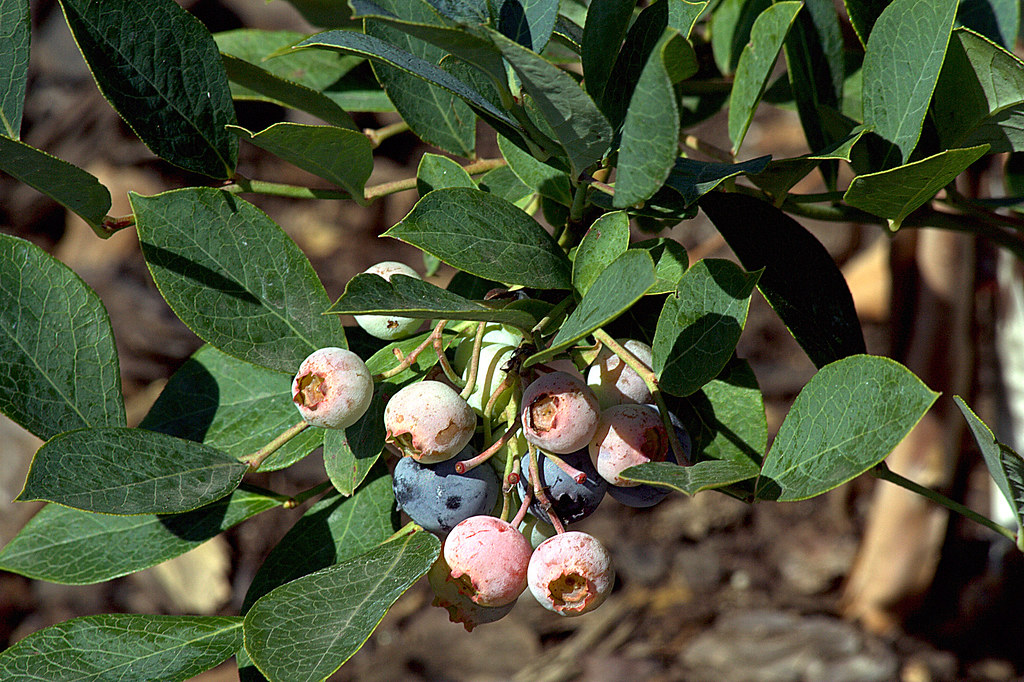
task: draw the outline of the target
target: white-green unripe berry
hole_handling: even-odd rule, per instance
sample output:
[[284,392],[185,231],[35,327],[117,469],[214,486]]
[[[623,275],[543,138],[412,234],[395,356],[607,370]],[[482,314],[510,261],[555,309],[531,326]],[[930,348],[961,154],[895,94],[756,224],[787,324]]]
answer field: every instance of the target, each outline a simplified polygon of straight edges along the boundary
[[[508,331],[497,324],[492,328],[488,328],[482,339],[477,375],[473,390],[467,399],[470,406],[477,412],[481,414],[493,394],[505,379],[507,373],[502,369],[511,358],[513,352],[522,340],[522,336],[516,332]],[[475,338],[471,336],[460,343],[456,351],[454,366],[461,374],[463,380],[468,381]],[[511,395],[510,391],[495,403],[493,413],[498,414],[507,404]]]
[[[401,339],[410,336],[423,324],[421,319],[389,315],[354,315],[355,320],[358,325],[369,334],[377,338],[390,341]],[[402,263],[393,261],[386,261],[375,264],[363,272],[370,274],[375,274],[389,281],[393,275],[399,274],[421,279],[418,273],[411,267]]]
[[311,425],[327,428],[345,428],[355,423],[369,408],[373,394],[373,383],[371,374],[359,356],[348,350],[335,347],[325,347],[313,352],[302,363],[292,383],[293,400],[303,419]]
[[[587,383],[596,395],[602,409],[621,404],[644,404],[652,402],[652,394],[642,378],[631,368],[609,349],[605,347],[601,351],[593,365],[589,369],[587,375]],[[650,369],[652,366],[652,348],[639,340],[618,340],[621,345]]]

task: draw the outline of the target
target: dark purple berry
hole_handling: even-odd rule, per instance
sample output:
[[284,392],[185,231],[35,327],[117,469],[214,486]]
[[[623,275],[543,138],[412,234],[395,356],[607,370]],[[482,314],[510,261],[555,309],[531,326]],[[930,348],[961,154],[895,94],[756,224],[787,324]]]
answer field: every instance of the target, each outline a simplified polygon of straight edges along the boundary
[[393,486],[398,508],[408,514],[411,519],[429,531],[438,535],[445,535],[461,521],[472,516],[490,513],[500,492],[500,480],[491,466],[479,466],[463,474],[456,474],[455,464],[470,458],[475,454],[470,447],[466,447],[454,458],[435,464],[423,464],[410,457],[401,458],[394,469]]
[[[586,475],[586,479],[581,483],[577,481],[542,452],[538,452],[538,469],[541,485],[553,506],[553,510],[565,525],[582,520],[595,511],[603,498],[608,487],[607,482],[599,476],[590,459],[589,451],[585,448],[561,457],[564,462]],[[538,500],[534,497],[529,508],[530,513],[546,523],[550,523],[548,516],[542,509]],[[524,495],[529,477],[529,460],[524,458],[521,465],[520,494]]]

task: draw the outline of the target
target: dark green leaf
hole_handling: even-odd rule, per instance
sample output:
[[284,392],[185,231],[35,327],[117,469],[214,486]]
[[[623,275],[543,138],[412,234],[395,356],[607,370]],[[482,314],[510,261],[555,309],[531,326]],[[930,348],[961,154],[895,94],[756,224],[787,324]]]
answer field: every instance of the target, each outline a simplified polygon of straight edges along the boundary
[[859,355],[845,358],[823,367],[799,393],[782,425],[764,462],[756,490],[757,498],[784,501],[802,500],[827,492],[863,473],[883,460],[918,422],[938,396],[906,368],[890,359],[876,356]]
[[578,246],[573,263],[572,278],[574,287],[583,296],[606,268],[629,248],[629,216],[623,211],[617,211],[603,215],[591,225]]
[[379,467],[376,474],[350,498],[333,491],[311,506],[272,550],[254,577],[245,596],[241,611],[245,613],[255,601],[277,587],[303,576],[352,558],[371,550],[392,536],[398,528],[399,517],[394,508],[392,480],[383,467]]
[[426,153],[421,158],[417,171],[417,190],[421,196],[433,190],[454,187],[468,187],[475,188],[476,184],[471,177],[459,164],[447,157],[434,154]]
[[149,197],[130,194],[144,256],[159,290],[177,316],[204,340],[228,354],[291,375],[310,352],[324,346],[345,346],[344,331],[337,319],[321,315],[331,303],[310,262],[294,242],[258,208],[226,192],[210,188],[187,188]]
[[372,147],[367,137],[359,131],[331,126],[302,125],[293,123],[277,123],[256,134],[237,126],[229,126],[229,130],[255,145],[311,173],[342,187],[357,201],[362,202],[365,184],[373,169]]
[[617,164],[614,205],[618,207],[627,207],[650,198],[665,182],[678,155],[679,131],[679,114],[673,83],[693,75],[697,69],[696,55],[688,42],[677,30],[669,27],[651,52],[634,90],[623,124]]
[[503,0],[498,11],[497,26],[501,33],[536,53],[542,52],[552,33],[558,16],[559,0]]
[[34,632],[0,653],[0,677],[9,682],[64,679],[85,682],[111,681],[124,679],[186,681],[226,660],[242,645],[242,619],[238,617],[143,615],[114,613],[79,617]]
[[682,275],[674,294],[667,297],[657,325],[653,345],[653,369],[658,376],[661,388],[671,394],[683,396],[691,394],[720,373],[731,358],[745,323],[751,295],[758,279],[758,273],[747,273],[729,261],[712,259],[698,261]]
[[738,62],[729,104],[728,121],[728,130],[734,154],[739,150],[753,117],[777,58],[798,11],[803,6],[802,2],[777,2],[762,12],[757,18],[751,30],[749,43],[744,47]]
[[89,224],[100,237],[109,237],[111,233],[102,228],[102,222],[111,206],[111,198],[109,192],[95,176],[75,166],[19,141],[0,135],[0,170],[37,190],[78,215]]
[[983,35],[1006,49],[1011,50],[1015,47],[1019,30],[1021,9],[1019,0],[960,0],[956,19],[957,25],[963,26]]
[[681,466],[664,462],[653,462],[637,466],[630,467],[621,474],[624,479],[646,484],[652,484],[693,495],[700,491],[719,488],[756,476],[758,470],[755,464],[732,461],[706,460],[690,466]]
[[1024,150],[1024,63],[1017,56],[980,36],[964,29],[959,29],[953,32],[936,88],[932,108],[933,118],[944,148],[968,147],[987,143],[991,145],[990,154]]
[[750,180],[778,200],[783,200],[787,192],[824,160],[836,160],[841,159],[849,161],[852,148],[868,129],[864,126],[858,126],[845,138],[816,153],[811,153],[793,158],[772,160],[762,172],[750,176]]
[[882,160],[882,167],[900,165],[906,161],[916,146],[940,71],[949,41],[958,0],[936,0],[929,2],[914,0],[894,0],[879,16],[868,41],[863,64],[863,109],[864,123],[873,126],[874,132],[890,145]]
[[393,603],[418,579],[427,572],[439,554],[439,541],[430,533],[420,530],[383,544],[374,549],[277,588],[256,602],[245,617],[244,640],[246,650],[260,671],[269,678],[301,682],[325,679],[349,659],[362,645]]
[[547,348],[531,356],[523,365],[527,366],[550,360],[580,339],[613,320],[627,310],[649,290],[655,281],[653,260],[648,252],[637,249],[628,250],[613,261],[594,281],[576,308],[563,324]]
[[552,37],[557,38],[560,43],[566,46],[577,55],[582,54],[583,32],[583,28],[567,17],[559,14],[556,20],[555,26],[553,30]]
[[31,30],[29,6],[29,0],[0,0],[0,134],[13,139],[19,138],[27,80]]
[[533,190],[520,180],[508,166],[502,166],[486,173],[479,180],[478,185],[480,189],[503,199],[511,203],[521,209],[525,209],[535,196]]
[[692,205],[706,193],[710,192],[726,179],[742,174],[755,175],[762,172],[771,160],[771,156],[764,156],[734,164],[699,161],[685,158],[677,158],[665,185],[681,194],[686,207]]
[[572,192],[570,178],[564,171],[538,160],[502,136],[498,136],[498,147],[513,173],[527,186],[540,194],[564,205],[568,206],[572,204]]
[[749,43],[751,30],[756,19],[764,10],[771,6],[771,0],[723,0],[715,8],[711,15],[709,26],[713,55],[719,70],[724,74],[731,74],[735,72],[743,49]]
[[1005,476],[1010,494],[1009,501],[1018,527],[1024,526],[1024,458],[1011,449],[1004,446],[999,453],[999,464]]
[[656,283],[648,290],[647,295],[661,294],[674,292],[680,279],[690,265],[687,253],[683,246],[671,238],[658,238],[635,243],[630,247],[645,249],[650,253],[655,263]]
[[747,271],[765,269],[758,283],[759,289],[815,365],[819,367],[846,356],[865,352],[865,344],[848,285],[828,252],[815,237],[789,216],[760,200],[740,194],[709,193],[703,197],[700,204]]
[[18,501],[46,500],[82,510],[111,514],[163,514],[190,511],[226,496],[237,487],[249,467],[221,451],[201,444],[145,430],[121,427],[81,429],[63,433],[46,442],[36,453]]
[[1005,499],[1012,505],[1014,497],[1007,479],[1006,472],[1001,464],[1001,454],[1008,447],[997,440],[986,424],[980,419],[960,396],[954,396],[954,401],[966,420],[978,445],[987,469],[998,489]]
[[948,150],[922,160],[875,173],[857,176],[851,183],[844,196],[844,200],[850,205],[887,219],[892,230],[898,229],[905,218],[915,210],[929,201],[935,194],[975,161],[982,157],[989,149],[987,144],[970,148]]
[[0,234],[0,411],[40,438],[48,439],[64,431],[86,427],[125,425],[125,412],[121,392],[118,357],[110,321],[101,300],[74,272],[33,244],[12,236]]
[[422,198],[408,215],[384,234],[410,244],[436,256],[449,265],[486,279],[544,289],[571,289],[571,264],[554,239],[539,223],[508,202],[494,195],[467,188],[450,188],[432,192]]
[[630,23],[636,0],[622,0],[622,1],[594,3],[587,13],[583,30],[581,62],[586,90],[596,101],[600,101],[613,71],[613,65]]
[[212,37],[201,23],[172,0],[151,0],[142,4],[129,0],[60,0],[66,19],[101,91],[140,138],[158,156],[185,169],[217,178],[229,178],[235,171],[238,142],[224,127],[236,122],[226,73]]
[[850,22],[862,45],[866,46],[874,25],[885,8],[890,4],[893,0],[844,0]]
[[47,505],[34,516],[11,542],[0,551],[0,568],[35,579],[66,584],[93,584],[136,572],[185,553],[224,531],[255,515],[280,505],[282,501],[247,489],[243,486],[227,497],[188,513],[171,515],[147,515],[117,516],[87,512],[54,504]]
[[[243,60],[283,80],[300,85],[318,92],[326,90],[364,61],[361,57],[340,54],[326,51],[304,50],[294,51],[289,48],[307,37],[304,33],[287,30],[236,29],[217,33],[213,36],[221,53]],[[236,83],[232,85],[232,94],[237,99],[274,100],[260,93],[248,89]]]
[[[299,420],[299,415],[290,397],[292,376],[260,367],[235,359],[210,346],[203,346],[172,376],[139,427],[203,443],[238,459],[254,452]],[[287,467],[309,454],[323,442],[324,429],[310,427],[284,445],[261,465],[260,471],[271,471]]]

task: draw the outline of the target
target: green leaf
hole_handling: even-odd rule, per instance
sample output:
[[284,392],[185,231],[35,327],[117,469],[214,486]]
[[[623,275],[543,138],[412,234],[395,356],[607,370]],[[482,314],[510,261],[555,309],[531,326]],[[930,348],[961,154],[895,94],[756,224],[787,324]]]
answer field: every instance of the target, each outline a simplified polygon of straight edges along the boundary
[[122,426],[126,423],[120,381],[118,357],[110,321],[101,300],[72,270],[31,243],[12,236],[0,234],[0,411],[40,438],[48,439],[64,431],[85,427]]
[[678,155],[679,133],[679,114],[673,83],[693,75],[697,69],[696,55],[687,40],[674,28],[667,28],[651,52],[634,90],[623,124],[617,164],[614,205],[618,207],[627,207],[650,198],[665,182]]
[[958,0],[936,0],[932,2],[920,2],[916,0],[894,0],[879,16],[867,44],[863,65],[863,122],[874,127],[874,132],[890,145],[882,160],[881,167],[899,165],[907,161],[917,144],[947,48]]
[[501,33],[536,53],[541,53],[548,42],[556,23],[559,7],[559,0],[503,0],[498,11],[497,26]]
[[1019,0],[960,0],[956,18],[957,25],[966,27],[982,35],[1006,49],[1011,50],[1015,47],[1020,26],[1020,15],[1021,9]]
[[568,17],[559,14],[556,19],[556,22],[553,30],[552,37],[557,38],[559,42],[577,55],[582,54],[583,32],[583,28]]
[[734,164],[699,161],[685,158],[677,158],[665,185],[682,195],[685,205],[690,206],[703,196],[714,189],[725,180],[742,174],[755,175],[762,172],[771,160],[771,156],[764,156]]
[[553,131],[557,140],[567,154],[573,176],[578,177],[583,171],[603,158],[611,143],[613,134],[608,122],[591,99],[571,76],[539,55],[493,31],[488,32],[520,80],[524,91],[529,94],[544,120]]
[[433,319],[470,320],[498,322],[528,330],[538,322],[533,316],[521,310],[505,309],[466,299],[422,280],[402,275],[396,275],[389,281],[375,275],[363,273],[355,276],[348,283],[343,294],[327,312],[341,314],[399,314],[404,317]]
[[100,90],[143,142],[158,156],[187,170],[218,178],[233,176],[237,159],[237,141],[224,127],[235,123],[235,112],[225,71],[212,36],[201,23],[172,0],[152,0],[141,4],[128,0],[60,0],[66,20]]
[[279,586],[316,571],[350,559],[373,549],[393,535],[398,528],[399,515],[394,508],[394,496],[391,478],[383,467],[377,467],[377,474],[349,498],[333,491],[311,506],[275,546],[254,576],[246,594],[241,610],[243,614],[260,598]]
[[856,176],[844,195],[844,200],[850,205],[887,219],[892,230],[899,228],[903,220],[915,210],[929,201],[936,193],[987,152],[989,148],[986,144],[977,147],[947,150],[919,161],[875,173]]
[[998,441],[991,430],[974,412],[960,396],[953,396],[954,401],[966,420],[978,445],[987,469],[1000,492],[1010,505],[1014,506],[1014,496],[1007,479],[1007,473],[1001,463],[1002,453],[1010,448],[1004,444]]
[[892,0],[844,0],[850,22],[862,45],[866,46],[874,25],[885,8],[889,6]]
[[[202,443],[222,451],[235,458],[241,458],[256,451],[300,419],[291,398],[291,375],[262,368],[229,356],[208,345],[201,348],[175,372],[140,425],[141,428]],[[292,439],[261,464],[260,471],[271,471],[287,467],[306,456],[322,443],[325,429],[309,428]]]
[[735,73],[742,51],[749,42],[753,24],[761,13],[771,5],[771,0],[723,0],[715,8],[711,15],[709,25],[713,56],[721,74],[731,74]]
[[1009,503],[1013,511],[1018,527],[1024,527],[1024,458],[1008,447],[1003,447],[999,454],[999,464],[1005,476],[1010,493]]
[[525,209],[532,200],[536,196],[532,189],[522,182],[508,166],[502,166],[486,173],[479,180],[478,185],[480,189],[503,199],[521,209]]
[[421,530],[383,544],[372,550],[277,588],[256,602],[245,617],[244,640],[246,650],[258,668],[267,678],[301,682],[325,679],[349,659],[363,644],[397,598],[428,570],[438,556],[440,543],[433,535]]
[[65,584],[94,584],[139,571],[185,553],[224,531],[259,513],[281,505],[282,500],[248,490],[243,486],[224,498],[193,511],[182,514],[117,516],[87,512],[55,504],[44,506],[0,552],[0,569],[40,580]]
[[953,32],[936,88],[932,108],[933,119],[944,148],[968,147],[987,143],[991,146],[990,154],[1024,150],[1024,63],[1017,56],[982,37],[962,28]]
[[731,358],[745,323],[751,295],[758,280],[759,273],[747,273],[730,261],[706,259],[697,262],[685,272],[679,281],[674,294],[667,297],[656,328],[653,345],[653,368],[664,391],[682,396],[691,394],[720,373]]
[[680,466],[666,462],[652,462],[628,468],[621,473],[622,478],[644,484],[652,484],[692,495],[700,491],[721,488],[750,478],[757,475],[758,470],[755,464],[732,461],[706,460],[690,466]]
[[653,261],[649,253],[644,250],[635,249],[624,252],[609,265],[594,281],[576,308],[563,324],[547,348],[535,354],[526,360],[524,367],[550,360],[577,341],[613,320],[627,310],[649,290],[655,281]]
[[570,179],[567,173],[535,158],[504,137],[499,135],[497,139],[499,149],[506,160],[511,171],[527,186],[541,195],[567,206],[572,205],[572,191]]
[[750,180],[763,189],[779,201],[784,200],[787,192],[825,160],[850,160],[850,155],[854,145],[869,130],[864,126],[858,126],[845,138],[816,153],[810,153],[797,157],[770,161],[762,172],[750,176]]
[[689,267],[688,254],[683,246],[671,238],[657,238],[634,243],[631,248],[645,249],[650,253],[655,263],[656,283],[648,290],[647,295],[661,294],[674,292],[680,279]]
[[637,0],[623,0],[618,2],[602,2],[594,3],[587,13],[583,30],[581,62],[586,90],[596,101],[600,101],[612,74],[616,57],[626,35]]
[[939,395],[931,390],[909,370],[892,360],[878,356],[859,355],[842,359],[823,367],[799,393],[782,425],[764,462],[756,490],[757,498],[784,501],[806,499],[829,491],[863,473],[882,461],[918,422]]
[[255,364],[292,374],[309,353],[323,346],[345,346],[344,331],[337,319],[321,315],[331,303],[313,268],[297,245],[265,214],[256,207],[224,191],[208,188],[186,188],[148,197],[130,194],[143,253],[154,281],[175,314],[201,338],[226,353]]
[[242,619],[237,617],[142,615],[114,613],[79,617],[36,631],[0,653],[0,676],[10,682],[49,679],[71,679],[87,682],[123,679],[185,681],[225,661],[240,648],[242,641]]
[[764,10],[753,24],[750,35],[750,41],[743,49],[737,66],[729,103],[728,130],[734,154],[739,150],[761,98],[779,53],[796,16],[803,2],[777,2]]
[[293,123],[277,123],[255,134],[239,126],[228,126],[230,130],[241,138],[317,176],[327,180],[343,188],[358,202],[363,203],[365,184],[373,170],[372,147],[368,138],[362,132],[331,126],[302,125]]
[[573,285],[581,295],[585,295],[603,271],[629,248],[629,217],[623,210],[604,214],[591,225],[578,246],[573,263],[572,276]]
[[737,194],[709,193],[699,203],[747,271],[764,270],[758,282],[759,289],[815,365],[819,367],[846,356],[865,352],[865,343],[850,291],[842,274],[828,252],[814,236],[789,216],[768,204],[755,198]]
[[46,442],[36,453],[18,501],[45,500],[88,511],[112,514],[162,514],[189,511],[224,497],[237,487],[249,467],[223,452],[201,444],[146,430],[121,427],[80,429],[63,433]]
[[447,157],[435,154],[426,153],[421,158],[417,171],[417,190],[421,196],[433,190],[454,187],[465,187],[476,188],[476,184],[471,177],[458,163]]
[[352,12],[346,0],[287,0],[308,22],[315,26],[322,27],[342,27],[351,24],[351,18]]
[[0,170],[44,194],[79,216],[90,225],[101,238],[108,238],[111,233],[102,228],[102,223],[111,206],[110,193],[95,176],[75,166],[19,141],[0,135]]
[[571,264],[553,237],[535,220],[508,202],[492,194],[468,188],[451,188],[434,191],[424,196],[404,219],[384,233],[434,255],[453,267],[490,280],[544,289],[571,289]]
[[9,138],[19,139],[27,79],[30,48],[31,26],[28,0],[0,0],[0,133]]

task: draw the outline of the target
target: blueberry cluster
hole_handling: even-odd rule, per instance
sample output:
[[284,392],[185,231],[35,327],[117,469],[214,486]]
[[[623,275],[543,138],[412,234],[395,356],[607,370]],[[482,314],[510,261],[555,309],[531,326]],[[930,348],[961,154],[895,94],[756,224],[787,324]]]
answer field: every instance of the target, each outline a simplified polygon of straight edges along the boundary
[[[536,367],[522,367],[527,346],[521,333],[496,324],[468,322],[452,325],[459,336],[450,358],[436,341],[448,323],[440,322],[416,352],[434,349],[442,371],[404,386],[389,399],[382,414],[389,449],[399,457],[392,473],[396,506],[425,529],[443,538],[443,551],[428,576],[437,604],[468,629],[503,617],[527,588],[545,608],[567,617],[589,612],[605,600],[615,579],[608,552],[594,536],[565,528],[593,513],[607,493],[623,505],[647,508],[663,500],[669,489],[634,482],[621,476],[624,469],[651,461],[690,465],[691,440],[675,414],[662,418],[652,380],[635,370],[651,369],[651,347],[637,340],[606,341],[591,352],[585,374],[567,356]],[[293,399],[304,419],[316,426],[343,429],[359,420],[370,406],[374,378],[356,354],[340,348],[323,348],[306,358],[293,382]],[[366,332],[388,341],[414,334],[420,321],[373,315],[356,317]],[[415,271],[401,264],[383,263],[366,271],[386,277],[396,273],[415,276]]]

